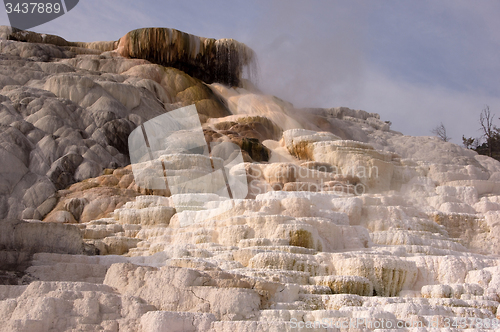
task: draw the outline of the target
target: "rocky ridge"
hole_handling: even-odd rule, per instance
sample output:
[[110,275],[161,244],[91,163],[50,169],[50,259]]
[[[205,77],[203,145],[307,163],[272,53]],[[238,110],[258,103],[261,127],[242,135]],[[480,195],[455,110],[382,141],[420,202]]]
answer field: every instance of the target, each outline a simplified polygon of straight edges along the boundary
[[[5,284],[0,286],[0,331],[14,331],[294,331],[293,322],[361,319],[445,324],[446,320],[459,318],[500,319],[500,162],[432,137],[409,137],[393,131],[377,114],[342,107],[329,109],[298,109],[276,97],[263,95],[241,77],[242,65],[247,65],[252,53],[236,42],[218,42],[166,29],[135,30],[116,42],[72,43],[56,38],[2,28],[0,63],[0,219],[0,255]],[[162,114],[195,104],[206,143],[232,142],[241,149],[249,192],[244,199],[231,199],[210,193],[178,194],[143,187],[135,181],[128,148],[128,136],[135,128]],[[167,174],[183,176],[190,155],[180,153],[164,156]],[[207,74],[206,69],[217,57],[209,52],[242,53],[242,62],[219,75],[224,57]],[[213,168],[199,164],[195,171],[207,175]],[[308,331],[334,331],[317,325]],[[214,156],[198,156],[209,164]]]

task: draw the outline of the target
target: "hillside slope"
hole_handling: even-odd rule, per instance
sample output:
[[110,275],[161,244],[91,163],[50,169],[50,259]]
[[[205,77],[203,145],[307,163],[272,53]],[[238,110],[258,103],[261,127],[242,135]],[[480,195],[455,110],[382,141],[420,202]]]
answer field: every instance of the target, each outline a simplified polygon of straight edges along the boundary
[[[500,308],[500,162],[433,137],[410,137],[391,130],[378,114],[341,107],[325,109],[296,109],[292,104],[261,92],[242,76],[252,65],[253,51],[233,40],[216,41],[168,29],[146,29],[130,32],[116,42],[72,43],[58,37],[1,28],[0,33],[0,298],[0,331],[295,331],[301,322],[315,325],[307,331],[372,330],[384,322],[423,325],[421,331],[454,323],[472,328],[499,323]],[[144,143],[129,140],[139,133]],[[225,177],[212,177],[220,170]],[[194,109],[196,118],[186,116]]]

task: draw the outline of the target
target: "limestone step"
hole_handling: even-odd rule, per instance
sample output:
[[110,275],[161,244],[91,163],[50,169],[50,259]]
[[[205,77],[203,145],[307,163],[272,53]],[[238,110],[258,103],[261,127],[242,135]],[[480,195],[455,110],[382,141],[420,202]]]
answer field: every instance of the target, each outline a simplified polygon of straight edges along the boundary
[[114,263],[127,261],[127,257],[117,256],[92,256],[74,255],[43,253],[38,253],[33,256],[31,266],[25,271],[38,280],[45,281],[68,281],[79,282],[102,283],[105,277],[108,268]]
[[442,235],[424,231],[398,230],[389,230],[391,231],[370,232],[370,237],[375,244],[384,245],[413,245],[428,246],[439,249],[445,249],[464,252],[468,250],[464,246]]
[[268,281],[286,283],[293,283],[301,285],[307,285],[309,280],[310,274],[306,272],[285,270],[280,270],[276,269],[272,270],[259,269],[246,268],[236,269],[227,272],[237,273],[251,277],[256,277],[261,278]]

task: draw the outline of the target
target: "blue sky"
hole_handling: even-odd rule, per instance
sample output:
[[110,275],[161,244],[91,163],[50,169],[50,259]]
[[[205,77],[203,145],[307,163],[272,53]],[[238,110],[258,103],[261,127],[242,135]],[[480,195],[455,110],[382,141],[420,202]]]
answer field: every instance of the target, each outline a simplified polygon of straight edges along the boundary
[[[32,29],[39,32],[56,34],[73,41],[117,40],[127,32],[140,27],[168,27],[205,37],[237,39],[253,48],[258,55],[260,71],[258,85],[265,93],[274,94],[301,107],[329,107],[344,106],[379,113],[382,119],[392,121],[392,128],[409,135],[430,135],[430,130],[441,122],[445,124],[454,142],[461,143],[461,135],[480,137],[478,120],[481,109],[488,105],[497,116],[496,124],[500,126],[500,19],[500,1],[492,0],[468,1],[457,0],[437,1],[409,1],[387,0],[381,1],[287,0],[275,1],[203,0],[181,1],[82,0],[73,10],[58,19]],[[0,15],[0,24],[8,25],[7,15],[2,11]]]

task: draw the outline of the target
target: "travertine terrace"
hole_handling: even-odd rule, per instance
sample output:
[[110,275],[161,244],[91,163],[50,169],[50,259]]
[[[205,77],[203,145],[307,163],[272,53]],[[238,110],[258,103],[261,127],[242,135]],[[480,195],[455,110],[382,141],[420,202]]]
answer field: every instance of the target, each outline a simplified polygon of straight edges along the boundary
[[[145,29],[133,31],[114,42],[70,43],[62,38],[0,28],[0,198],[0,331],[211,331],[297,331],[298,322],[386,321],[419,324],[423,327],[398,329],[425,331],[467,318],[486,323],[500,318],[500,162],[433,137],[411,137],[392,130],[377,114],[341,107],[326,109],[296,109],[292,104],[261,92],[241,75],[252,62],[254,53],[246,46],[233,40],[216,40],[193,36],[172,29]],[[229,198],[211,193],[172,194],[169,190],[145,188],[135,181],[129,153],[128,136],[135,128],[160,115],[191,104],[196,106],[206,143],[231,142],[240,148],[249,191],[245,198]],[[195,156],[180,152],[158,156],[164,162],[166,174],[180,179],[185,173],[210,174],[210,156]],[[316,326],[302,331],[373,330],[376,326]]]

